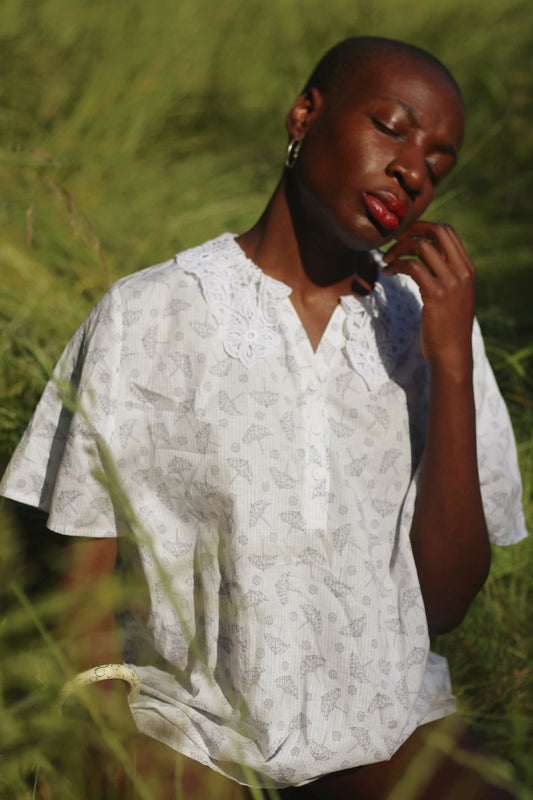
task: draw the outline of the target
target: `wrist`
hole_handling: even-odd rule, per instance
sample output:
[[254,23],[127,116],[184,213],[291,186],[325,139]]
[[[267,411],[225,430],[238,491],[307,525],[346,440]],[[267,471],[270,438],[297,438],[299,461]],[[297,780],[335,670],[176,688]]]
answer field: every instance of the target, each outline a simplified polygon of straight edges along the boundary
[[473,384],[473,359],[471,354],[468,355],[462,354],[460,358],[454,359],[450,358],[440,359],[429,362],[430,378],[432,382],[446,383],[452,386],[457,387],[463,386],[467,387]]
[[125,735],[138,732],[127,699],[128,687],[121,681],[104,681],[97,684],[84,686],[75,693],[65,698],[61,704],[61,712],[64,717],[77,720],[84,725],[95,726],[97,730],[106,729]]

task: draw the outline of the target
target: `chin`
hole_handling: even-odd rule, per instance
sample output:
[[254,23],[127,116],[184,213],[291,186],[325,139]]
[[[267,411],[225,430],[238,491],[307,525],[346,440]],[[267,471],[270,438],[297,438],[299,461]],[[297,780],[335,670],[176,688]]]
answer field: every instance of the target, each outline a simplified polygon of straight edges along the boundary
[[341,224],[342,233],[339,238],[343,245],[353,250],[369,250],[379,248],[393,240],[399,231],[397,230],[393,232],[379,229],[367,219],[365,224],[360,226],[349,228]]
[[346,205],[339,209],[322,201],[303,184],[297,187],[301,193],[299,197],[301,214],[306,221],[305,228],[311,235],[329,243],[334,248],[342,248],[359,251],[366,251],[380,247],[393,239],[397,231],[391,232],[380,229],[367,216],[362,210]]

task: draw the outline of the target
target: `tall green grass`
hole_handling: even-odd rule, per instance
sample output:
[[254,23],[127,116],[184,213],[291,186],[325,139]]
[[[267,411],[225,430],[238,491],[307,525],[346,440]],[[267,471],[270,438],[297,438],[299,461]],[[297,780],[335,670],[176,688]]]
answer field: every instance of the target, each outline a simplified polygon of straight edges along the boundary
[[[91,0],[7,0],[0,5],[0,253],[2,284],[0,295],[0,467],[7,462],[60,351],[91,306],[113,280],[226,230],[246,230],[260,213],[279,176],[285,144],[284,115],[321,53],[340,38],[362,32],[404,39],[432,50],[449,66],[462,84],[469,125],[460,164],[441,190],[429,215],[455,225],[479,269],[478,309],[490,357],[511,412],[518,441],[528,522],[533,521],[533,324],[530,312],[533,197],[532,183],[533,119],[530,59],[533,19],[530,2],[490,0],[395,1],[243,0],[150,0]],[[75,769],[65,769],[63,753],[80,748],[92,724],[83,717],[68,725],[53,712],[62,671],[50,626],[65,600],[53,590],[53,559],[40,552],[35,519],[29,512],[22,524],[5,509],[0,518],[0,750],[0,797],[37,797],[36,771],[54,786],[56,798],[84,797]],[[533,786],[533,651],[529,610],[533,605],[533,546],[527,541],[514,548],[496,552],[491,577],[459,630],[434,642],[437,649],[448,656],[461,708],[492,754],[513,761],[522,786]]]

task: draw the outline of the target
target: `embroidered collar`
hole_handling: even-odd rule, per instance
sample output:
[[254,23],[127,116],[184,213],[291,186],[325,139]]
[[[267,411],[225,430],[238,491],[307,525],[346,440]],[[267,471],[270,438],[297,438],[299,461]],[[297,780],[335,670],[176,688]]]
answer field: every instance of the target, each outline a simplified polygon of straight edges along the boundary
[[[229,356],[240,360],[244,366],[250,367],[259,359],[268,356],[278,347],[280,340],[278,329],[282,300],[291,294],[291,288],[282,282],[264,274],[258,266],[246,256],[235,240],[235,234],[225,233],[215,239],[179,254],[175,259],[184,271],[197,277],[207,304],[218,325],[218,333]],[[339,300],[346,314],[344,330],[346,339],[345,354],[351,366],[365,381],[371,391],[387,381],[399,358],[411,342],[413,334],[419,325],[421,301],[414,291],[415,285],[410,279],[400,275],[393,278],[383,275],[380,268],[378,279],[372,292],[364,297],[344,296]],[[381,267],[382,257],[378,250],[371,253]]]
[[[420,324],[421,299],[415,283],[408,276],[400,275],[392,277],[383,274],[380,268],[378,278],[371,293],[363,297],[351,295],[342,297],[340,301],[346,313],[344,329],[346,338],[345,352],[352,367],[365,381],[370,390],[374,390],[387,381],[401,356],[409,346]],[[380,251],[373,251],[372,255],[381,267],[383,263]]]
[[280,311],[280,301],[291,294],[290,287],[264,274],[244,253],[236,242],[234,234],[226,233],[219,237],[179,255],[178,262],[186,272],[195,274],[199,280],[204,297],[210,310],[218,324],[218,332],[228,355],[238,359],[249,368],[257,359],[268,356],[279,344],[278,326]]

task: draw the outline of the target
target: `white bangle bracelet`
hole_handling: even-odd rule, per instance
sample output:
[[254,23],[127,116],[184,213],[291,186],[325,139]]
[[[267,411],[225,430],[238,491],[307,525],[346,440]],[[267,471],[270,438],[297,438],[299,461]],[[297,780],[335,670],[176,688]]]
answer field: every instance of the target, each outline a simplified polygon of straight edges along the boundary
[[127,698],[130,703],[134,702],[138,696],[140,691],[140,681],[138,675],[133,669],[122,664],[108,664],[91,668],[78,674],[73,678],[65,683],[61,691],[61,700],[63,701],[75,692],[79,687],[96,683],[101,681],[113,679],[119,679],[124,681],[129,684],[130,688]]

